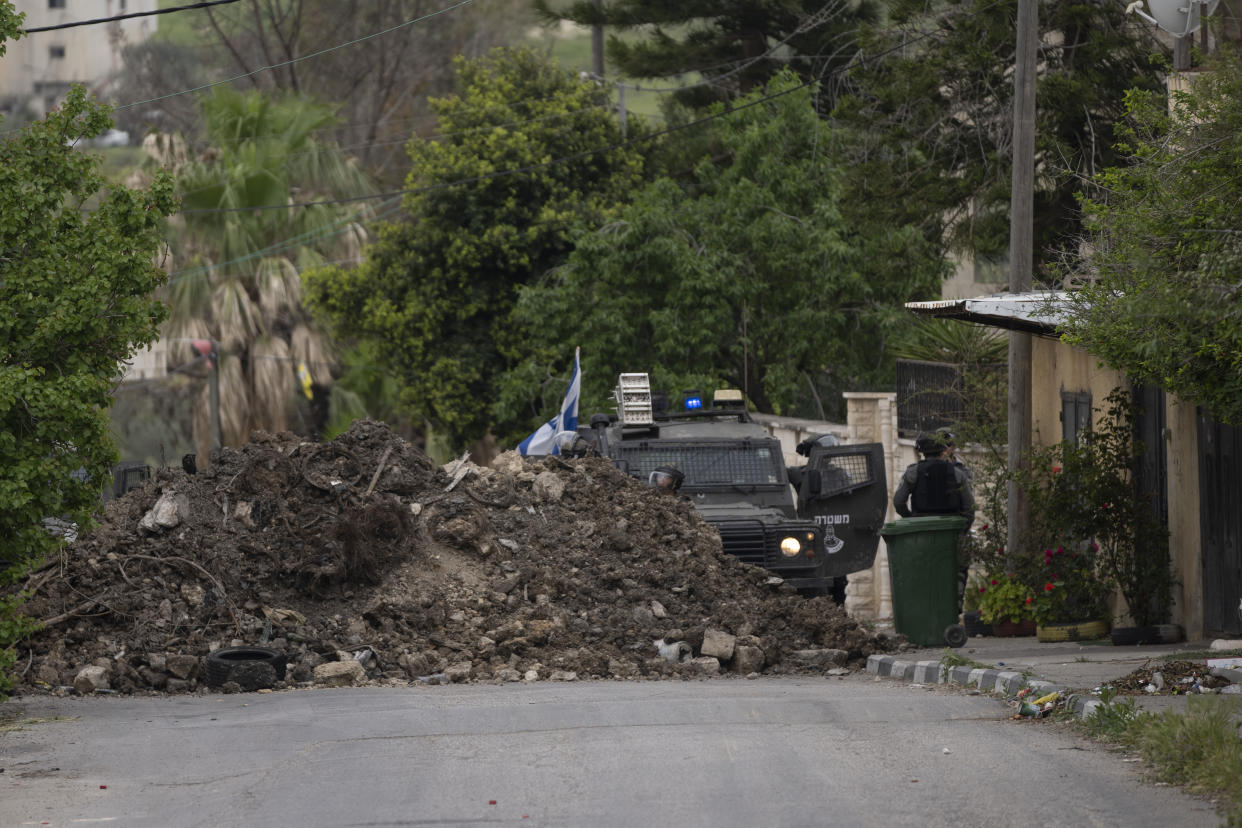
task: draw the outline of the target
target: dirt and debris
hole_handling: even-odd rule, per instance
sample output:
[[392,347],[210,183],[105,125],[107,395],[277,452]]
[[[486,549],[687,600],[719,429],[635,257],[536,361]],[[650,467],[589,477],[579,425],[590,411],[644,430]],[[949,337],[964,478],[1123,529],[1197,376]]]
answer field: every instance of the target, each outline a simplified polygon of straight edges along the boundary
[[661,496],[599,458],[524,460],[510,451],[485,468],[461,461],[441,469],[383,424],[365,419],[331,442],[312,443],[290,434],[254,433],[247,446],[220,451],[207,470],[160,469],[144,486],[108,504],[100,523],[20,585],[32,594],[24,610],[45,625],[19,652],[17,692],[204,692],[203,657],[220,647],[248,645],[278,648],[288,656],[288,675],[276,687],[326,684],[655,678],[790,673],[817,674],[904,646],[904,638],[867,631],[824,597],[808,598],[721,551],[719,537],[683,498]]
[[1120,678],[1107,683],[1121,695],[1184,695],[1205,692],[1215,692],[1232,684],[1228,678],[1212,675],[1205,663],[1185,660],[1150,661],[1139,668]]

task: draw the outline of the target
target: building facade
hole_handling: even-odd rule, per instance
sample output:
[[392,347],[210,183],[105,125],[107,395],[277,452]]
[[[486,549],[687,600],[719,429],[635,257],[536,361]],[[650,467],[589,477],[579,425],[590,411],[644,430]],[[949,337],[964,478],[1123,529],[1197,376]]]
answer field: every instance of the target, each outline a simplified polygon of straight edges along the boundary
[[[36,117],[41,117],[61,99],[73,84],[79,83],[96,92],[121,69],[123,47],[147,40],[157,29],[158,15],[29,34],[6,45],[6,54],[0,61],[0,112],[11,112],[26,108]],[[29,29],[157,10],[159,0],[14,0],[15,10],[25,14],[24,28]]]

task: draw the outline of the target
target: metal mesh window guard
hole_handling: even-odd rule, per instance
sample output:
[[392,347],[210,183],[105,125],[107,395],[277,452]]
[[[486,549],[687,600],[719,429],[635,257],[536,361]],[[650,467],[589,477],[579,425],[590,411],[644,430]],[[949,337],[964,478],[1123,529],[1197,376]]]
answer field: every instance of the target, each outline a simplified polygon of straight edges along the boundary
[[874,478],[872,473],[869,454],[848,454],[822,457],[817,465],[821,475],[822,495],[827,496],[854,489],[872,482]]
[[716,485],[786,485],[778,441],[767,441],[751,441],[741,444],[735,441],[725,441],[720,443],[672,444],[662,441],[657,445],[640,445],[622,448],[619,455],[629,474],[645,481],[652,470],[662,465],[673,464],[685,474],[683,488]]

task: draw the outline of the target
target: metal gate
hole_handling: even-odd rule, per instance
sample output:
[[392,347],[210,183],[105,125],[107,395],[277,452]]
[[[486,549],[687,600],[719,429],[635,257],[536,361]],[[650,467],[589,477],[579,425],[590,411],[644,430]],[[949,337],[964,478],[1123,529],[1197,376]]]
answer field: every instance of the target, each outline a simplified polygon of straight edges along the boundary
[[1242,511],[1239,507],[1242,503],[1242,427],[1226,426],[1214,421],[1200,408],[1198,415],[1198,442],[1200,477],[1200,503],[1204,615],[1204,628],[1209,633],[1242,634],[1239,606],[1242,599]]

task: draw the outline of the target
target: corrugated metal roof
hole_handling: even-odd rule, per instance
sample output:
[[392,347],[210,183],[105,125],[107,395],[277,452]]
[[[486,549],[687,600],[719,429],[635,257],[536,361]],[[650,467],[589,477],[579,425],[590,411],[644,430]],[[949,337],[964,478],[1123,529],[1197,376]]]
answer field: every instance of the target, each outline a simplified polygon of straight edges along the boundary
[[969,299],[952,299],[906,303],[905,307],[913,312],[933,317],[957,319],[1009,330],[1016,330],[1056,338],[1058,325],[1064,317],[1059,305],[1067,295],[1064,291],[1033,291],[1021,293],[1003,293]]

